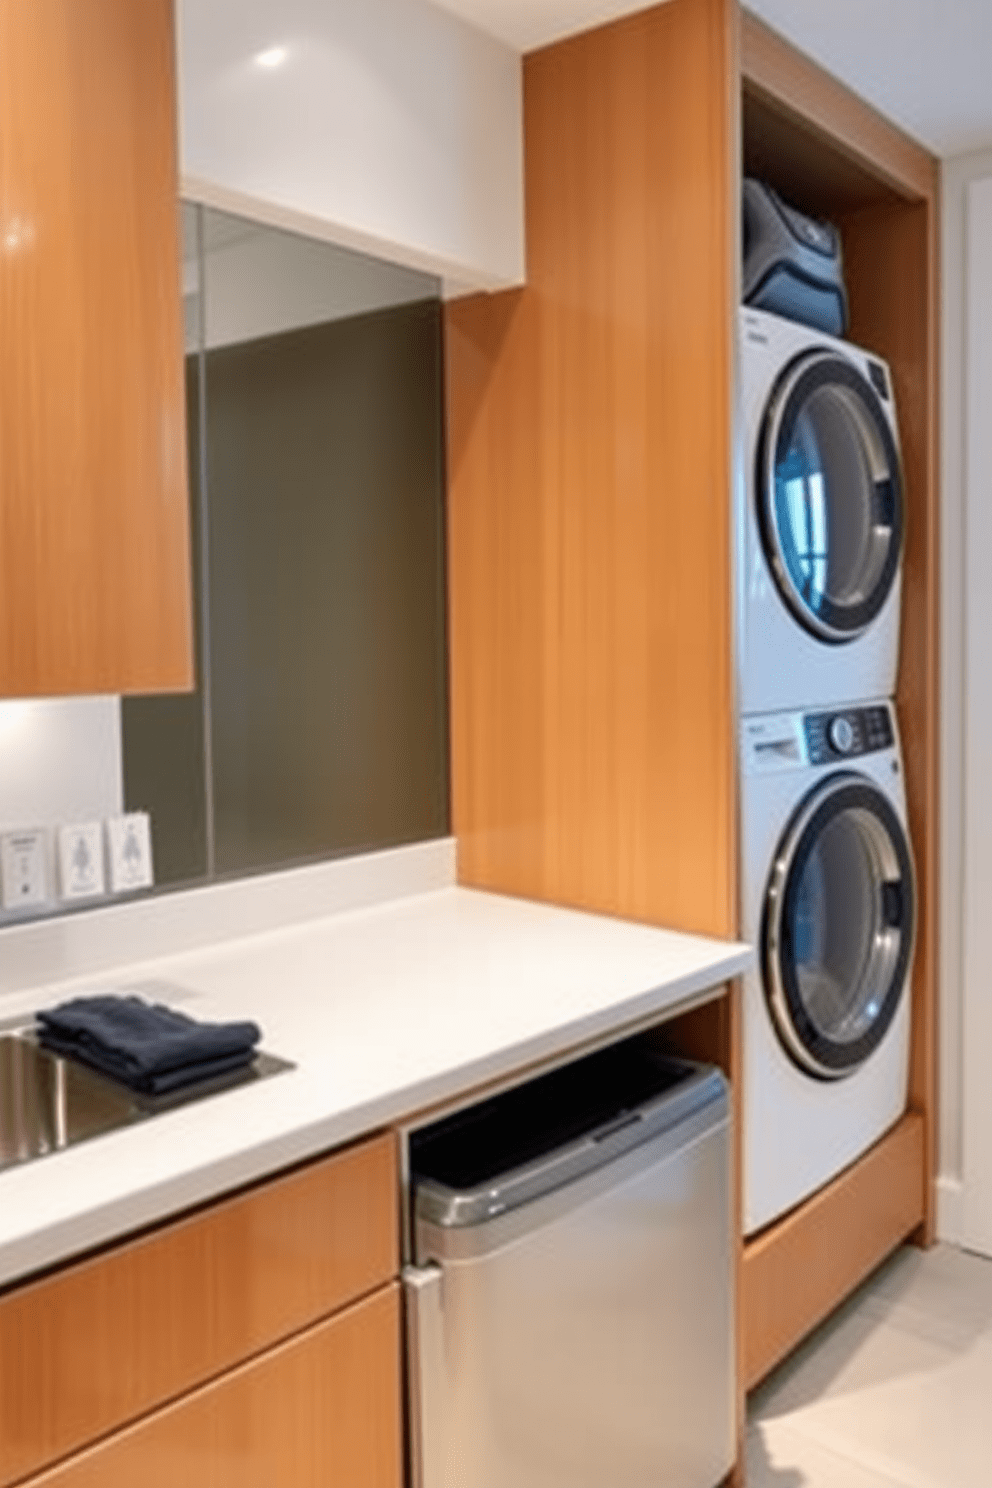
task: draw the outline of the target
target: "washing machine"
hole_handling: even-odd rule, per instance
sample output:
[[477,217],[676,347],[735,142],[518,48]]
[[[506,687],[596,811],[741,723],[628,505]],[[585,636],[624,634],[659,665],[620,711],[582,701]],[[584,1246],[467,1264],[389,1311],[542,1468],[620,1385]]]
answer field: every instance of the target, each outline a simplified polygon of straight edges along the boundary
[[891,702],[879,701],[826,709],[801,710],[743,718],[740,729],[742,936],[757,947],[756,965],[743,987],[743,1177],[745,1234],[757,1231],[807,1197],[856,1159],[898,1120],[907,1105],[910,989],[916,900],[896,718]]
[[895,404],[889,368],[881,359],[850,344],[769,313],[744,308],[740,313],[740,348],[745,446],[738,505],[739,595],[738,636],[739,712],[745,715],[785,708],[826,706],[855,698],[887,697],[894,693],[898,658],[901,565],[904,535],[904,492]]

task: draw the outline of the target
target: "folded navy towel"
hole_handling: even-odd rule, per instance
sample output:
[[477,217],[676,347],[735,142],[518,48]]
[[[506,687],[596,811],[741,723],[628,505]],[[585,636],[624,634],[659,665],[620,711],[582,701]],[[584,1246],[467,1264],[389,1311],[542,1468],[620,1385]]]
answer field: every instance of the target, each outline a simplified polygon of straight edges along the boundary
[[75,1057],[135,1089],[156,1094],[229,1072],[251,1061],[261,1034],[257,1024],[247,1021],[222,1024],[200,1022],[161,1004],[150,1004],[135,996],[96,995],[73,999],[38,1014],[40,1043],[56,1052]]

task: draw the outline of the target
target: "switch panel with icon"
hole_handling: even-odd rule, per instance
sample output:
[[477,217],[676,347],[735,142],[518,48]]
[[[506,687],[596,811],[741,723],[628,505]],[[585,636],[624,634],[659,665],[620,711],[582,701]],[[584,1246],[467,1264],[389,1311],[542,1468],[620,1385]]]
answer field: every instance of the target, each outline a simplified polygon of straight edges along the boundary
[[2,907],[6,910],[24,910],[47,905],[49,894],[48,885],[46,833],[42,829],[5,833],[0,840],[0,872],[2,876]]
[[99,896],[105,892],[103,830],[101,821],[62,826],[58,831],[58,855],[61,896],[63,900],[74,900]]
[[146,812],[136,812],[108,819],[107,826],[109,850],[110,888],[113,893],[129,892],[153,886],[153,878],[150,820]]

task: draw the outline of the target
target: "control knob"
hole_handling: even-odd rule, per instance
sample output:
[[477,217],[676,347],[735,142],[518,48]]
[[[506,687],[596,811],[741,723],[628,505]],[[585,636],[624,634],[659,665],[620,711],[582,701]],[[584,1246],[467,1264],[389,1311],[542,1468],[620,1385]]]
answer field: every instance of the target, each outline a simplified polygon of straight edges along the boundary
[[828,726],[827,735],[829,743],[836,753],[846,755],[852,750],[855,740],[854,730],[851,723],[847,717],[840,715],[831,720]]

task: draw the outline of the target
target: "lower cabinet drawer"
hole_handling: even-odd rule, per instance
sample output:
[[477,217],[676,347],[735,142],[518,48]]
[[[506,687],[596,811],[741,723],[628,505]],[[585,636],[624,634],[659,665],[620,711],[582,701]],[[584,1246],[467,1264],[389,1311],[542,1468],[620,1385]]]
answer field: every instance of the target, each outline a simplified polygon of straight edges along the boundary
[[26,1488],[172,1488],[186,1484],[203,1488],[402,1488],[399,1298],[395,1283],[364,1301],[30,1481]]
[[389,1134],[359,1143],[265,1182],[37,1280],[15,1286],[0,1296],[0,1487],[21,1480],[259,1354],[394,1279],[398,1272],[398,1203],[394,1138]]

